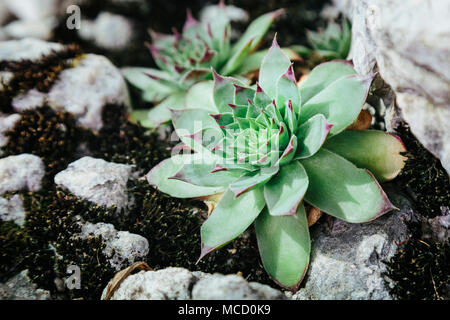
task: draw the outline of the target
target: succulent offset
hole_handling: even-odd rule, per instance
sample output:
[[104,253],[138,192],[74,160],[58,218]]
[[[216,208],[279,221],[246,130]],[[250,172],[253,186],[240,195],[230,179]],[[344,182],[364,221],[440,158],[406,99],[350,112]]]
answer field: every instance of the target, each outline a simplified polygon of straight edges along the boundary
[[211,93],[213,103],[204,105],[200,98],[198,107],[172,111],[172,122],[183,144],[175,149],[173,156],[153,168],[146,176],[150,184],[173,197],[213,199],[216,203],[210,216],[201,228],[202,244],[201,257],[224,246],[242,233],[254,222],[261,259],[268,274],[281,286],[296,291],[309,264],[310,242],[305,203],[337,218],[353,223],[359,223],[373,220],[394,208],[378,182],[393,179],[403,167],[405,158],[400,154],[406,150],[399,138],[385,132],[372,130],[358,131],[346,130],[358,119],[373,77],[357,75],[350,62],[342,61],[329,62],[317,66],[301,84],[297,84],[290,59],[284,54],[275,40],[261,64],[258,82],[253,86],[247,86],[236,79],[222,76],[214,72],[214,87]]
[[[184,106],[186,93],[190,90],[203,90],[208,84],[200,83],[197,89],[193,85],[204,80],[212,80],[211,67],[225,75],[242,76],[250,72],[257,70],[264,55],[256,51],[263,37],[275,19],[283,13],[282,9],[262,15],[252,22],[242,36],[235,43],[231,44],[231,28],[229,19],[225,11],[221,14],[217,14],[212,21],[201,23],[193,18],[192,14],[188,11],[187,19],[181,34],[175,30],[173,35],[168,35],[151,32],[152,42],[148,47],[159,69],[130,67],[122,70],[126,78],[132,85],[142,90],[142,96],[145,101],[158,103],[152,110],[136,110],[132,115],[132,119],[140,122],[143,126],[152,128],[170,120],[170,113],[167,106]],[[225,10],[224,2],[220,1],[219,10]],[[284,49],[294,57],[295,53],[288,49]]]

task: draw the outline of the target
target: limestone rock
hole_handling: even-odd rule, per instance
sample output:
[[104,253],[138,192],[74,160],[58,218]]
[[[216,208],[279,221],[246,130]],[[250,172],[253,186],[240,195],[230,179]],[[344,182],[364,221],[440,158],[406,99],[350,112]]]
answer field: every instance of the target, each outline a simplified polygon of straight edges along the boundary
[[99,205],[103,205],[109,207],[116,206],[118,210],[126,208],[128,201],[128,196],[126,191],[127,183],[131,175],[132,167],[133,166],[108,162],[102,159],[98,159],[90,157],[84,157],[68,165],[67,169],[57,174],[54,179],[56,184],[67,189],[73,194],[81,198],[95,203]]
[[[243,277],[236,275],[207,274],[200,272],[191,272],[182,268],[169,267],[158,271],[142,271],[126,278],[112,297],[112,300],[191,300],[200,299],[211,300],[218,299],[229,300],[236,299],[240,300],[249,299],[285,299],[286,297],[279,291],[262,284],[256,283],[248,283]],[[101,298],[104,299],[106,292],[106,287]]]
[[12,156],[0,159],[0,196],[6,192],[11,191],[27,190],[30,191],[38,191],[41,187],[42,178],[45,176],[45,167],[43,161],[37,156],[29,154],[20,154],[22,155]]
[[149,246],[147,239],[139,235],[130,233],[125,231],[117,231],[112,224],[100,223],[95,224],[87,223],[82,226],[80,237],[84,240],[90,236],[97,236],[101,235],[102,239],[106,241],[106,246],[103,252],[108,259],[112,267],[119,271],[135,262],[143,259],[148,254]]
[[19,226],[23,226],[25,219],[26,214],[23,205],[23,201],[19,195],[15,195],[8,199],[0,197],[0,220],[7,221],[12,221],[19,225]]
[[[8,142],[8,138],[4,135],[7,131],[11,130],[20,119],[20,115],[19,114],[5,115],[1,115],[0,113],[0,148],[6,146]],[[1,155],[1,150],[0,152],[0,157]]]
[[406,209],[400,212],[394,211],[369,223],[357,224],[351,224],[336,219],[330,230],[326,223],[314,226],[311,230],[312,246],[310,265],[306,276],[304,286],[292,298],[301,300],[308,299],[329,300],[385,300],[392,299],[388,291],[390,280],[383,275],[386,269],[385,265],[382,261],[387,260],[394,255],[397,249],[397,244],[406,239],[409,232],[405,223],[410,217],[411,213]]
[[450,174],[450,63],[448,57],[450,53],[450,2],[446,0],[427,1],[419,0],[404,0],[400,6],[396,1],[386,0],[333,0],[335,5],[352,20],[352,47],[350,55],[358,72],[363,74],[372,73],[376,65],[381,76],[392,88],[396,95],[397,104],[405,121],[410,125],[412,132],[429,151],[439,158],[446,169]]
[[38,289],[36,285],[32,283],[30,278],[28,276],[28,270],[24,270],[15,276],[4,283],[0,283],[0,300],[51,300],[50,293],[46,290]]
[[60,51],[64,49],[64,46],[58,43],[46,42],[41,40],[30,38],[19,40],[13,40],[0,42],[0,61],[6,60],[11,61],[19,61],[23,59],[28,59],[34,61],[39,59],[46,55],[50,54],[53,51]]

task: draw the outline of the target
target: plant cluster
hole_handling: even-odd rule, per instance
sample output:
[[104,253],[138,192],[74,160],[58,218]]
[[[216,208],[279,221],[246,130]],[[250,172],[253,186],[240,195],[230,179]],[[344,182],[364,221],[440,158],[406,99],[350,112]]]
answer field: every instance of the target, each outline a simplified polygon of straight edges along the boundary
[[316,67],[298,88],[291,62],[274,39],[272,46],[262,61],[257,84],[251,87],[235,78],[221,76],[213,70],[214,84],[210,100],[199,96],[194,107],[172,110],[172,123],[183,144],[174,151],[191,151],[175,154],[152,169],[147,176],[149,183],[161,191],[178,198],[206,198],[214,196],[216,204],[212,213],[201,229],[202,243],[201,258],[227,244],[241,234],[254,222],[260,255],[267,273],[280,285],[295,291],[303,278],[309,261],[310,241],[304,202],[347,222],[358,223],[372,220],[394,209],[378,182],[393,179],[403,167],[405,158],[399,153],[406,151],[399,138],[381,131],[369,130],[359,131],[345,130],[358,119],[373,77],[357,75],[350,63],[339,61],[326,63]]

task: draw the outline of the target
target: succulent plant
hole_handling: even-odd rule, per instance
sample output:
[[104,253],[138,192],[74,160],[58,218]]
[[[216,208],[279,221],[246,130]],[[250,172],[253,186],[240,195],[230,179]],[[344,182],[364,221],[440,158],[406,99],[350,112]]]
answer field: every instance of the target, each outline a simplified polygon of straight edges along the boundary
[[[211,67],[225,75],[241,76],[258,69],[264,54],[256,51],[261,41],[274,20],[285,11],[281,9],[263,15],[252,22],[237,42],[231,44],[231,26],[225,11],[216,17],[213,22],[201,23],[194,19],[190,11],[188,11],[187,19],[181,34],[175,30],[173,35],[165,35],[151,31],[152,43],[147,45],[159,69],[130,67],[122,69],[126,79],[133,85],[142,90],[142,100],[159,103],[152,110],[136,110],[132,115],[132,120],[141,122],[143,126],[151,128],[170,120],[170,113],[167,106],[184,106],[187,92],[202,90],[210,84],[201,83],[198,88],[192,88],[193,85],[203,80],[212,80]],[[285,49],[291,57],[295,57],[295,52]],[[224,2],[220,1],[219,8],[225,10]]]
[[268,274],[281,286],[296,291],[307,269],[310,252],[310,239],[304,202],[334,217],[353,223],[359,223],[373,220],[394,208],[377,180],[384,181],[394,178],[404,166],[403,145],[399,138],[385,132],[372,130],[360,131],[345,130],[358,118],[366,99],[373,76],[356,75],[351,63],[346,61],[327,62],[316,67],[304,82],[298,85],[293,70],[293,65],[274,40],[272,46],[263,60],[256,85],[249,87],[230,77],[223,77],[214,72],[213,104],[201,109],[172,110],[172,122],[183,145],[175,148],[171,158],[165,160],[152,169],[146,176],[150,184],[173,197],[208,199],[215,202],[214,209],[201,228],[202,246],[201,257],[225,245],[240,235],[254,222],[261,259]]
[[350,22],[348,20],[344,20],[341,24],[331,21],[324,30],[320,30],[316,32],[308,30],[307,33],[307,39],[313,50],[311,50],[305,47],[297,45],[291,46],[292,49],[302,56],[307,56],[314,52],[318,53],[321,56],[329,60],[336,59],[346,59],[349,53],[351,44],[352,35]]

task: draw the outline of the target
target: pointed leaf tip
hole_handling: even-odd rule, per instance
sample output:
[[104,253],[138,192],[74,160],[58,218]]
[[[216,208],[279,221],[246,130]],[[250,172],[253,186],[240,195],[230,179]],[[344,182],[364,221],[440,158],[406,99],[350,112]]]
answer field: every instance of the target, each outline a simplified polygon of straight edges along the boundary
[[269,49],[276,48],[280,48],[280,47],[277,41],[277,33],[275,33],[274,38],[272,42],[271,48]]
[[213,75],[213,79],[216,84],[218,84],[222,83],[225,79],[223,76],[219,75],[213,67],[211,67],[211,71]]
[[206,246],[202,243],[201,247],[201,251],[200,256],[196,263],[197,264],[207,255],[215,250],[215,248]]
[[184,31],[195,25],[197,25],[200,23],[193,17],[192,12],[188,7],[187,12],[187,18],[183,28]]
[[284,77],[294,82],[295,83],[297,83],[297,81],[295,77],[295,74],[293,68],[293,63],[291,63],[291,64],[288,68],[288,69],[285,74],[284,73],[282,77]]

